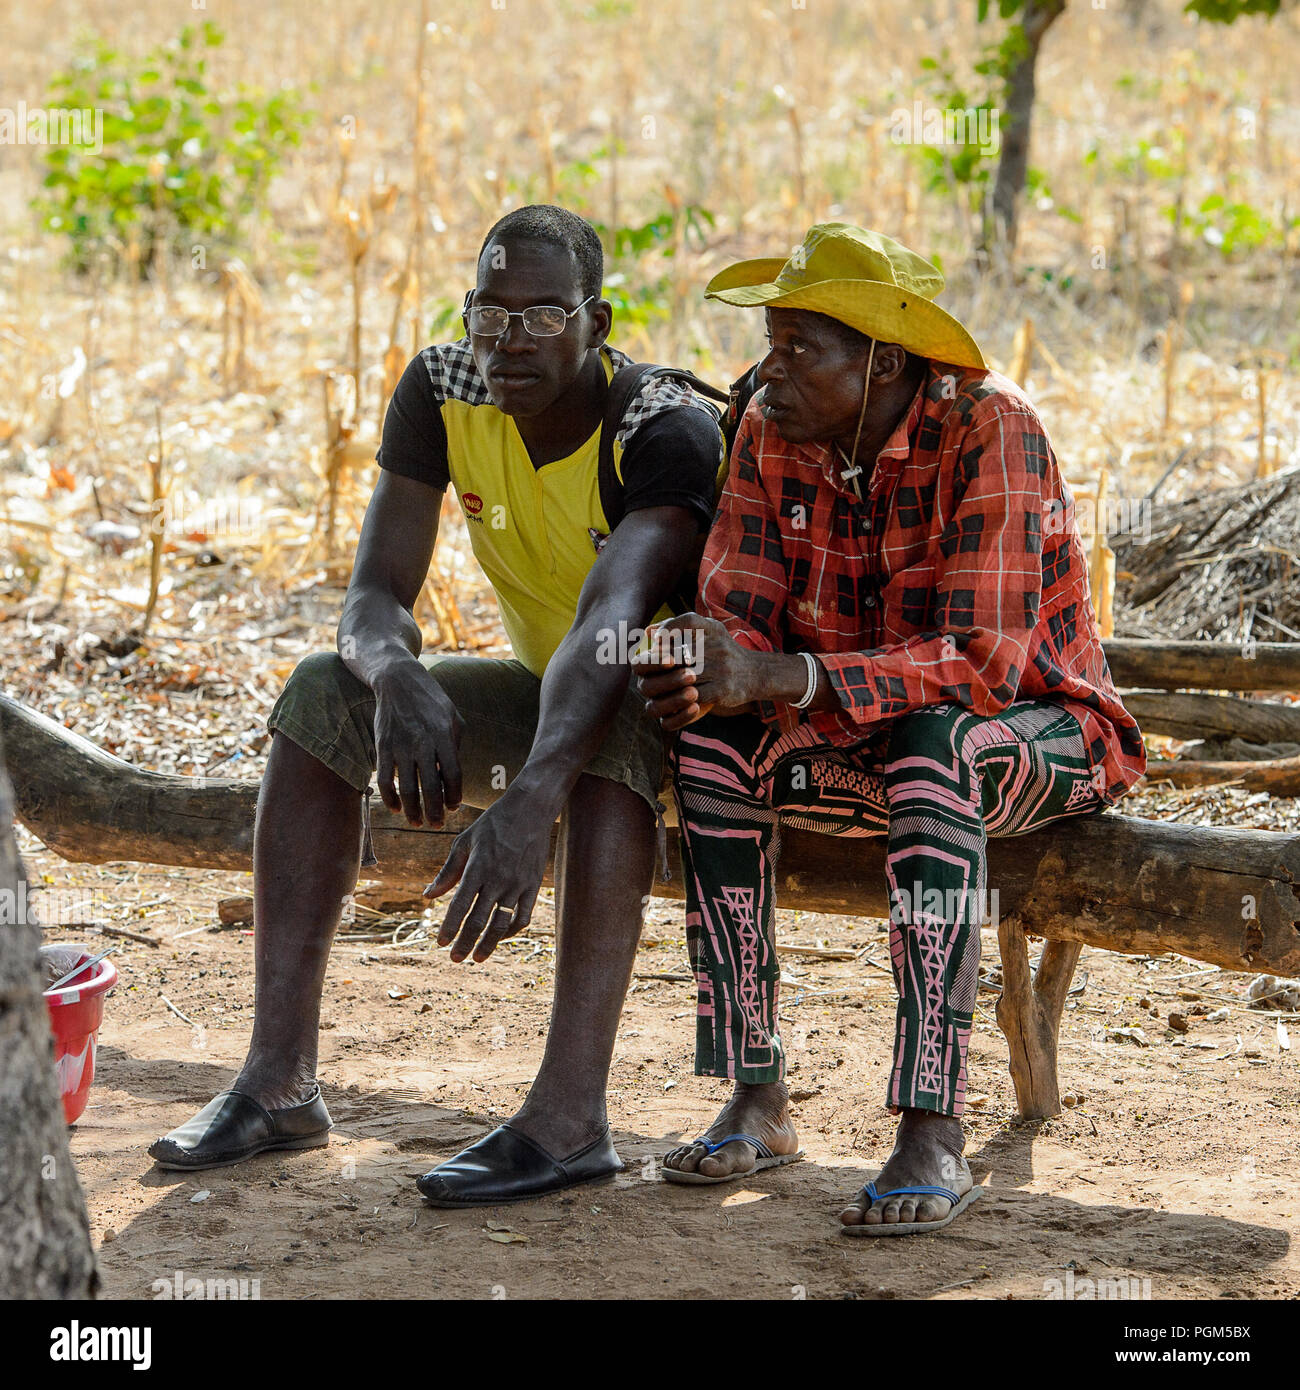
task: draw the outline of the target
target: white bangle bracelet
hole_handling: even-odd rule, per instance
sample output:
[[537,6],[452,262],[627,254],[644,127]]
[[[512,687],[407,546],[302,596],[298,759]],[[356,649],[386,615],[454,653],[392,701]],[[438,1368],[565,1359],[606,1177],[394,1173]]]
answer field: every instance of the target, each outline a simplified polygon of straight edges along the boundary
[[803,652],[799,653],[804,659],[808,668],[808,684],[805,693],[801,699],[793,704],[793,708],[801,710],[806,709],[812,702],[816,692],[818,680],[818,666],[816,660],[810,652]]

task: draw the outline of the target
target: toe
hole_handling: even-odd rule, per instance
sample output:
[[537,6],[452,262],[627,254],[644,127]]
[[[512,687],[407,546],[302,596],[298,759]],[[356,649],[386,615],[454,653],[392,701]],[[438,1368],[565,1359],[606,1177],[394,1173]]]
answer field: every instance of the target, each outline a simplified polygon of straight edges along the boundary
[[922,1223],[935,1222],[943,1219],[951,1209],[952,1204],[947,1199],[940,1196],[932,1195],[924,1198],[917,1206],[915,1220]]
[[911,1223],[916,1220],[917,1204],[916,1200],[912,1198],[905,1198],[898,1205],[898,1213],[897,1220],[901,1223]]
[[674,1163],[671,1165],[679,1171],[688,1172],[695,1172],[700,1170],[700,1163],[707,1151],[701,1144],[690,1144],[673,1151]]
[[886,1204],[878,1200],[873,1202],[864,1191],[860,1196],[859,1200],[863,1211],[862,1224],[867,1225],[881,1224],[884,1219],[884,1212]]
[[751,1145],[741,1142],[735,1142],[701,1160],[699,1166],[699,1171],[703,1174],[716,1177],[727,1176],[746,1171],[752,1167],[756,1157],[756,1152]]

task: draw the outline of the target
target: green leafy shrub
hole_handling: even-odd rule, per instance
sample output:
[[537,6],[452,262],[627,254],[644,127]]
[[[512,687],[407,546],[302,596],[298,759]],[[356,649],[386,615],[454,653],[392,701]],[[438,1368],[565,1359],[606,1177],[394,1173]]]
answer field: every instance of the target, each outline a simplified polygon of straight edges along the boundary
[[285,89],[268,94],[237,84],[233,91],[215,89],[207,73],[206,52],[224,43],[223,32],[208,21],[200,29],[184,28],[176,39],[141,58],[123,54],[97,39],[81,50],[69,68],[52,78],[47,105],[102,112],[102,140],[98,149],[85,145],[50,146],[45,155],[44,193],[35,200],[45,228],[68,237],[72,264],[83,271],[102,253],[147,267],[159,250],[185,251],[198,242],[210,249],[229,249],[238,244],[242,223],[263,212],[267,189],[286,149],[297,145],[311,116],[295,90]]
[[[1183,220],[1192,232],[1207,244],[1215,248],[1226,259],[1239,252],[1254,250],[1283,241],[1282,231],[1268,216],[1252,205],[1243,201],[1229,201],[1218,193],[1207,196],[1195,209],[1184,211]],[[1166,217],[1174,220],[1174,209],[1166,209]]]
[[619,326],[646,330],[653,321],[666,321],[671,315],[673,275],[672,264],[679,251],[702,249],[715,222],[714,214],[697,204],[686,204],[667,208],[639,226],[621,226],[611,234],[605,223],[592,223],[610,250],[609,270],[605,278],[605,295],[613,307]]

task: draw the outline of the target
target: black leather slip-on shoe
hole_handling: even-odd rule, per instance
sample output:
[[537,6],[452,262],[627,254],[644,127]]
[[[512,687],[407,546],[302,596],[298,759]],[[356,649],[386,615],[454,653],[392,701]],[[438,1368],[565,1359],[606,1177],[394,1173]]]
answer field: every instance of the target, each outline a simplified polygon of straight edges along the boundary
[[318,1087],[310,1099],[297,1106],[269,1111],[252,1098],[238,1091],[221,1092],[191,1119],[150,1146],[148,1152],[163,1170],[196,1170],[237,1163],[267,1150],[312,1148],[326,1145],[332,1123]]
[[564,1159],[557,1159],[509,1124],[504,1124],[417,1180],[417,1187],[431,1205],[442,1207],[484,1206],[528,1200],[586,1183],[608,1180],[625,1169],[614,1148],[608,1125],[594,1142]]

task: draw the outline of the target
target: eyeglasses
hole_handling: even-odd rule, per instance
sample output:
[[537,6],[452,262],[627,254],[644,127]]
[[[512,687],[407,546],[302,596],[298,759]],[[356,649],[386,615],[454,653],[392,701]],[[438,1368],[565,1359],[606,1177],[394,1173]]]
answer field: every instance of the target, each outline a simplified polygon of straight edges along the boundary
[[488,305],[469,305],[467,295],[466,318],[468,333],[477,336],[498,337],[508,331],[510,320],[516,317],[521,318],[525,331],[532,336],[543,337],[556,336],[564,332],[568,321],[597,296],[589,295],[581,304],[568,311],[557,305],[532,305],[522,311],[508,311],[503,307]]

